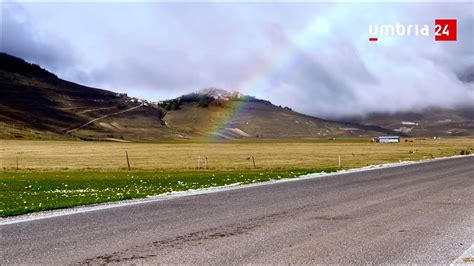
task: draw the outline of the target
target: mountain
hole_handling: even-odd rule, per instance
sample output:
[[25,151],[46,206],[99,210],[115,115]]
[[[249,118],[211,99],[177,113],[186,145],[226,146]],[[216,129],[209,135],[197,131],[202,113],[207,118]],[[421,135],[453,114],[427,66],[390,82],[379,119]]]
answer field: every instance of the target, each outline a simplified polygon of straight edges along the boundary
[[0,53],[0,138],[56,139],[113,140],[119,141],[136,140],[144,141],[209,138],[220,139],[264,138],[269,139],[322,138],[371,136],[394,132],[375,126],[363,126],[356,123],[330,121],[294,112],[290,108],[277,106],[267,101],[233,92],[210,88],[176,98],[156,103],[130,97],[124,94],[84,86],[61,79],[41,67],[4,53]]
[[383,113],[376,113],[363,117],[349,118],[344,120],[367,125],[376,125],[412,136],[474,136],[474,106],[469,107],[445,108],[434,107],[412,112],[401,112],[389,114]]

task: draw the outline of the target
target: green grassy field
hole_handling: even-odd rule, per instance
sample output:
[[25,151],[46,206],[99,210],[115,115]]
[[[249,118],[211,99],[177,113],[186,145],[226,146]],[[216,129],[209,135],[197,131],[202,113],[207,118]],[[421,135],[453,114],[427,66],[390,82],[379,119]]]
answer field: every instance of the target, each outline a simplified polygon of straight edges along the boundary
[[38,211],[113,201],[142,198],[174,192],[207,188],[234,184],[244,184],[295,177],[314,172],[324,171],[331,172],[337,169],[304,170],[270,170],[222,171],[184,171],[180,172],[160,171],[127,171],[111,172],[89,171],[51,171],[34,172],[30,171],[0,172],[0,200],[3,204],[0,208],[0,216],[4,217]]
[[[166,193],[234,184],[244,184],[284,178],[290,178],[309,173],[322,171],[329,172],[339,169],[338,159],[341,155],[342,168],[353,168],[369,165],[396,162],[400,160],[418,160],[459,154],[463,151],[472,151],[474,147],[474,138],[453,138],[440,140],[425,139],[393,144],[383,144],[371,143],[368,139],[340,140],[276,141],[254,142],[200,143],[195,142],[169,143],[122,143],[66,141],[28,141],[0,140],[0,216],[4,217],[38,211],[128,199],[142,198]],[[125,156],[125,150],[129,154],[132,170],[128,172]],[[255,170],[250,157],[254,156],[256,163]],[[206,156],[208,160],[208,169],[204,170],[205,161]],[[198,165],[199,157],[201,169],[196,169]]]

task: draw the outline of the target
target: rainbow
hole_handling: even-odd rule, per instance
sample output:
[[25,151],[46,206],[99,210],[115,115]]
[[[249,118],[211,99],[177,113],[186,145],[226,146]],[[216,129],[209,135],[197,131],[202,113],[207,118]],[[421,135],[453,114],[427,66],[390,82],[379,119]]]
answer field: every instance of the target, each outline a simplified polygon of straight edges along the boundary
[[[301,30],[294,38],[280,41],[277,45],[272,58],[259,66],[246,78],[239,83],[236,89],[241,93],[247,95],[251,95],[267,87],[275,74],[279,70],[289,65],[296,54],[300,51],[311,47],[316,42],[320,41],[321,37],[329,31],[329,24],[327,18],[318,17],[309,22],[306,27]],[[206,139],[211,142],[216,141],[223,129],[236,118],[240,117],[248,104],[246,101],[233,101],[228,111],[214,126],[211,135]]]

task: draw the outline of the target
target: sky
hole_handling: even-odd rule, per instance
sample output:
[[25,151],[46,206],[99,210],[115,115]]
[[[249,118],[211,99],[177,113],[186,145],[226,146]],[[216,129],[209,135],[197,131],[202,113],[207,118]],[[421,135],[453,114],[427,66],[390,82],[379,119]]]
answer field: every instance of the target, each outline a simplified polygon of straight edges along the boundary
[[[104,2],[100,3],[84,2],[17,2],[3,1],[1,16],[1,51],[40,65],[64,79],[85,85],[120,92],[152,101],[167,99],[204,88],[214,87],[246,94],[268,100],[277,105],[288,106],[300,112],[325,118],[336,118],[380,112],[416,111],[428,107],[474,106],[474,2],[419,3],[234,3]],[[431,36],[380,36],[377,42],[369,42],[369,25],[396,24],[406,25],[429,25]],[[441,18],[457,19],[457,41],[433,41],[434,20]]]

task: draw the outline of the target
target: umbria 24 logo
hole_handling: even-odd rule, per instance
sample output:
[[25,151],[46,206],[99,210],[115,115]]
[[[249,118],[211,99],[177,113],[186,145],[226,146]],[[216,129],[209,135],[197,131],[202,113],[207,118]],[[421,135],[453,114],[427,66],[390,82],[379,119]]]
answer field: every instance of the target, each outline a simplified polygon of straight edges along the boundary
[[397,22],[396,24],[369,25],[369,41],[379,41],[382,37],[387,36],[398,36],[402,37],[407,36],[417,36],[428,37],[434,34],[434,41],[457,41],[457,19],[435,19],[434,26],[432,29],[429,25],[423,25],[413,24],[405,25]]

